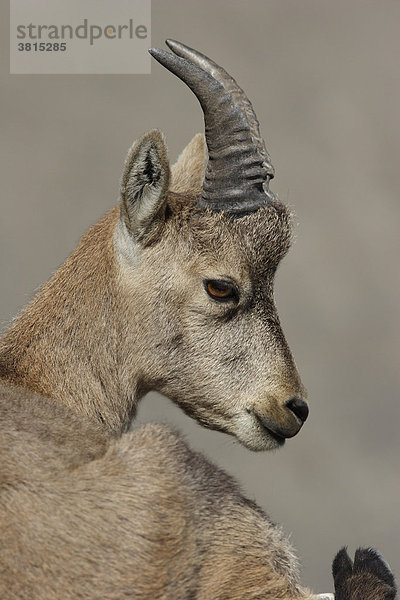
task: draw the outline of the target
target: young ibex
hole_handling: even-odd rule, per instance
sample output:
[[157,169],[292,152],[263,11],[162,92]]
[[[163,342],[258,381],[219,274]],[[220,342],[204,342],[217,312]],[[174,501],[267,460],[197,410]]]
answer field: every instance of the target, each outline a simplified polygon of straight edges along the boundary
[[[170,172],[163,135],[153,130],[134,144],[128,155],[121,183],[121,203],[84,236],[76,250],[18,318],[2,339],[0,351],[1,400],[0,477],[0,596],[1,600],[188,599],[299,599],[312,597],[299,583],[295,557],[281,532],[256,505],[244,497],[233,480],[199,454],[190,450],[180,436],[165,426],[150,425],[128,432],[139,399],[151,388],[166,394],[204,426],[230,433],[253,451],[281,447],[285,439],[297,434],[308,415],[305,393],[279,323],[273,297],[273,277],[279,262],[288,249],[291,235],[288,210],[268,188],[274,173],[251,104],[232,78],[212,61],[178,42],[167,42],[174,54],[152,49],[155,58],[189,85],[200,101],[204,113],[206,136],[196,135]],[[396,595],[392,576],[378,556],[367,550],[360,558],[370,584],[364,597],[364,577],[354,578],[351,563],[343,551],[335,565],[339,600],[390,600]]]

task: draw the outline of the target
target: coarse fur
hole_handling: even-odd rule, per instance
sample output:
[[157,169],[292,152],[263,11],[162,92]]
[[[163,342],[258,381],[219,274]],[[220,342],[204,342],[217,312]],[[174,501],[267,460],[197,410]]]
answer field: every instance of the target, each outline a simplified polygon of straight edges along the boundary
[[[253,214],[237,219],[228,214],[199,210],[196,205],[202,174],[198,164],[204,164],[204,148],[197,139],[181,157],[184,164],[189,163],[192,150],[201,148],[200,157],[194,160],[197,183],[191,173],[187,194],[167,192],[169,169],[164,142],[159,132],[153,131],[133,146],[128,156],[121,186],[121,210],[117,207],[87,233],[75,251],[33,301],[20,315],[3,338],[0,348],[0,376],[15,384],[52,397],[71,408],[99,421],[115,436],[128,428],[139,399],[152,388],[167,395],[204,425],[231,433],[254,451],[274,448],[299,431],[302,421],[286,405],[294,397],[305,397],[305,392],[280,326],[273,298],[273,277],[280,260],[289,248],[291,233],[289,213],[283,204],[268,205]],[[232,280],[240,295],[237,302],[220,303],[210,298],[204,288],[204,280]],[[175,185],[180,190],[186,181],[175,177]],[[185,173],[179,160],[175,172]]]
[[[299,583],[296,559],[282,532],[254,503],[245,498],[231,478],[189,447],[177,433],[161,425],[150,425],[128,432],[138,401],[151,388],[167,394],[203,425],[230,433],[254,451],[275,448],[299,431],[303,421],[291,409],[288,400],[306,395],[279,323],[273,297],[273,277],[279,262],[288,249],[291,234],[288,210],[278,201],[242,218],[199,210],[196,205],[204,169],[204,142],[198,136],[188,147],[170,176],[165,144],[159,132],[153,131],[141,138],[129,152],[121,184],[121,203],[84,236],[78,247],[3,336],[0,349],[0,453],[0,597],[9,600],[149,599],[182,600],[296,599],[312,597]],[[234,284],[237,296],[222,304],[208,294],[205,281],[224,279]],[[354,589],[339,600],[356,600]],[[367,600],[385,600],[378,593]]]
[[[300,597],[302,593],[296,578],[296,564],[290,548],[281,533],[253,503],[244,498],[231,478],[187,447],[181,437],[163,425],[148,425],[113,441],[95,424],[46,399],[2,386],[1,420],[2,424],[0,480],[1,484],[0,597],[6,599],[26,598],[51,600],[152,598],[226,598],[228,590],[233,590],[230,598],[257,598]],[[52,419],[49,430],[49,411]]]
[[347,552],[346,548],[342,548],[336,556],[333,562],[332,569],[335,585],[335,596],[336,600],[345,600],[350,597],[359,600],[393,600],[396,596],[396,586],[394,578],[390,568],[378,551],[372,548],[360,548],[355,552],[354,563],[350,558]]

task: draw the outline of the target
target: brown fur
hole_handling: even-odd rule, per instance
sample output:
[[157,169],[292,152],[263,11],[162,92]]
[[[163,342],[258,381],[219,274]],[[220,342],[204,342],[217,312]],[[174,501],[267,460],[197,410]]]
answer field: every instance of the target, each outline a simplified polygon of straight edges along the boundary
[[149,425],[115,440],[110,439],[94,424],[49,400],[3,385],[1,411],[2,433],[0,445],[2,460],[0,470],[1,500],[0,507],[0,597],[6,599],[26,598],[42,600],[152,598],[226,598],[227,591],[233,590],[230,598],[257,598],[260,591],[271,590],[264,598],[277,598],[275,590],[285,597],[301,596],[296,576],[295,563],[287,543],[280,532],[257,507],[245,499],[229,477],[188,448],[179,436],[164,426]]
[[180,155],[177,161],[171,171],[171,177],[170,190],[176,193],[196,197],[200,196],[206,164],[208,158],[205,138],[203,134],[198,133],[185,148]]
[[[163,139],[158,132],[153,132],[133,146],[129,154],[122,182],[122,213],[116,208],[86,234],[72,255],[17,319],[0,343],[0,377],[54,399],[99,421],[115,435],[129,428],[138,400],[150,389],[157,389],[172,398],[204,425],[234,434],[251,449],[266,449],[277,446],[254,418],[255,412],[271,422],[271,429],[283,429],[288,437],[297,433],[301,425],[285,404],[291,397],[306,395],[280,326],[273,298],[273,277],[279,261],[289,248],[291,233],[289,215],[285,207],[277,202],[241,219],[232,219],[228,214],[197,210],[195,191],[201,187],[200,163],[204,166],[204,147],[197,135],[174,168],[176,185],[180,190],[185,183],[184,170],[193,161],[197,175],[188,177],[188,194],[165,193],[169,171]],[[203,278],[231,277],[242,290],[240,306],[219,305],[208,298],[204,290]],[[149,198],[141,204],[136,201],[142,187],[150,189],[146,173],[140,171],[143,161],[141,155],[150,148],[154,156],[159,155],[158,170],[163,172],[163,181],[158,194],[149,193]],[[124,198],[128,188],[136,198]],[[128,183],[133,168],[135,184]],[[200,158],[194,159],[193,151],[200,152]]]
[[[188,447],[178,434],[163,426],[152,425],[127,433],[139,399],[151,388],[167,394],[204,425],[232,433],[253,450],[277,447],[277,440],[256,420],[256,412],[290,437],[301,427],[285,405],[288,397],[305,394],[281,329],[272,296],[273,275],[290,242],[289,214],[280,203],[234,221],[229,215],[197,211],[196,201],[204,155],[193,157],[202,145],[198,137],[173,171],[174,192],[166,193],[170,173],[164,143],[158,132],[152,132],[135,144],[128,157],[121,187],[122,202],[84,236],[76,250],[16,320],[0,344],[0,598],[9,600],[182,599],[284,599],[309,597],[309,593],[300,586],[293,551],[279,530],[257,506],[245,498],[230,477]],[[241,293],[237,305],[217,303],[206,295],[203,278],[233,277]],[[185,175],[194,159],[194,174]]]

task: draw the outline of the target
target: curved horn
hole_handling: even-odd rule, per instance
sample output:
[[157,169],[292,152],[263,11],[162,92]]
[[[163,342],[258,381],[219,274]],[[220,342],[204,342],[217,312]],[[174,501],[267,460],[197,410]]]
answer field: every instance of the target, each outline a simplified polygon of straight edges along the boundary
[[185,82],[198,98],[204,113],[205,131],[209,157],[204,180],[202,195],[199,201],[199,206],[217,211],[225,210],[234,213],[241,214],[253,212],[270,201],[274,196],[268,189],[268,182],[272,174],[265,158],[254,138],[244,109],[225,86],[195,62],[158,49],[150,49],[149,51],[155,59]]
[[239,104],[244,112],[249,125],[253,140],[259,152],[263,156],[265,166],[268,170],[270,180],[274,177],[275,172],[272,164],[271,159],[260,132],[260,126],[252,105],[246,94],[231,75],[222,67],[200,52],[177,41],[168,39],[166,43],[171,50],[177,55],[181,57],[189,60],[196,64],[219,81],[232,96],[235,102]]

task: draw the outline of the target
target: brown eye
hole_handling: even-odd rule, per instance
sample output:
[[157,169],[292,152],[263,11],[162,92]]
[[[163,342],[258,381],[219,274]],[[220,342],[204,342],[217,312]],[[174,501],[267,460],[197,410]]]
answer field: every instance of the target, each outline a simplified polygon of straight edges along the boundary
[[233,300],[238,301],[238,294],[236,286],[228,281],[220,280],[207,280],[203,283],[205,284],[205,288],[210,297],[218,301],[226,301]]

